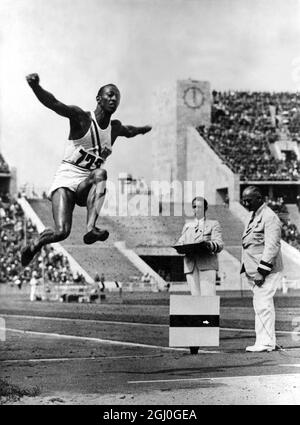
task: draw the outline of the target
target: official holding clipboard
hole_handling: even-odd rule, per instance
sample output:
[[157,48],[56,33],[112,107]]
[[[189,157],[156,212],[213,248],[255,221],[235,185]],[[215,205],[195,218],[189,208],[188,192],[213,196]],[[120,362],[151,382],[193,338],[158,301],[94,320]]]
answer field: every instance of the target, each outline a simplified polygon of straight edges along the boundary
[[183,228],[181,236],[174,247],[178,253],[184,253],[184,272],[190,289],[191,295],[212,296],[216,296],[216,272],[218,269],[218,260],[217,255],[223,248],[223,243],[221,229],[219,222],[215,220],[208,220],[205,215],[207,210],[208,205],[207,201],[203,197],[197,196],[192,200],[192,206],[195,218],[194,220],[185,224]]

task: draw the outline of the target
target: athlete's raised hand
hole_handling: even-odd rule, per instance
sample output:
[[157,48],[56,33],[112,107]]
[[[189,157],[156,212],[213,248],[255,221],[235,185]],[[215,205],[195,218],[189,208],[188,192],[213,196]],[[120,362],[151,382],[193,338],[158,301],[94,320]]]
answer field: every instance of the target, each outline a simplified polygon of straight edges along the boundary
[[141,128],[143,128],[143,133],[141,134],[145,134],[152,130],[152,126],[147,125]]
[[40,79],[39,80],[39,75],[37,73],[33,73],[28,75],[27,74],[26,79],[30,87],[33,87],[39,85]]

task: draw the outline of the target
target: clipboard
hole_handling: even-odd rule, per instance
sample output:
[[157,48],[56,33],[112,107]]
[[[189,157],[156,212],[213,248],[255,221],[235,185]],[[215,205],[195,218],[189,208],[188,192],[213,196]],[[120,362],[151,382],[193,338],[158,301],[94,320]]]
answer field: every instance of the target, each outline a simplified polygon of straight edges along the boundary
[[206,241],[201,241],[201,242],[190,244],[180,245],[176,245],[172,246],[177,252],[179,254],[191,255],[192,254],[206,254],[210,252],[206,244]]

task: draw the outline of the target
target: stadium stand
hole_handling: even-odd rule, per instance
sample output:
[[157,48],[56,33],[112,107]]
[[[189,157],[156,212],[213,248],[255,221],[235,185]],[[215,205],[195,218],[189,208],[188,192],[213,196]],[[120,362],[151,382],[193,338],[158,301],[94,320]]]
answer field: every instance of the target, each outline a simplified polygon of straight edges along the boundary
[[298,208],[295,204],[292,204],[286,203],[286,206],[291,222],[295,224],[297,228],[298,232],[300,229],[300,214]]
[[158,217],[137,216],[135,217],[104,217],[105,223],[108,222],[113,226],[115,232],[119,235],[121,239],[126,241],[127,246],[133,248],[146,246],[147,247],[155,246],[160,247],[168,247],[172,246],[178,237],[183,226],[184,218],[171,216],[171,217],[160,216]]
[[[114,245],[115,241],[126,241],[126,246],[136,251],[139,255],[176,256],[176,252],[171,247],[179,237],[186,217],[167,216],[153,217],[143,216],[135,217],[101,216],[99,222],[103,227],[108,229],[110,233],[109,239],[103,243],[88,247],[82,243],[83,230],[85,225],[86,213],[84,208],[75,208],[73,218],[73,226],[71,234],[67,240],[62,242],[62,246],[74,257],[91,276],[103,272],[108,280],[113,280],[117,279],[126,282],[141,280],[141,274],[127,259],[118,252]],[[239,260],[241,251],[240,244],[240,239],[243,229],[243,223],[236,218],[225,205],[209,206],[208,217],[212,219],[216,218],[220,221],[227,250]],[[49,202],[45,200],[30,200],[30,204],[39,217],[42,217],[45,226],[52,226],[52,217],[49,208]]]
[[[76,208],[74,213],[73,228],[70,237],[62,243],[65,248],[84,268],[92,276],[104,272],[107,279],[127,282],[141,280],[141,273],[115,248],[114,243],[119,240],[125,240],[128,246],[137,250],[142,247],[159,249],[172,246],[180,233],[185,217],[114,217],[102,216],[100,220],[103,226],[110,231],[110,238],[104,243],[89,247],[83,244],[82,237],[85,220],[85,209]],[[28,282],[33,271],[38,271],[41,277],[42,271],[42,262],[44,266],[44,271],[48,280],[57,283],[62,283],[78,281],[78,277],[72,276],[67,260],[60,255],[54,253],[52,248],[46,248],[43,255],[37,257],[31,266],[22,270],[19,260],[19,253],[24,241],[24,222],[26,222],[27,239],[31,239],[36,234],[36,230],[29,220],[24,221],[23,213],[18,203],[13,201],[1,205],[1,234],[2,248],[7,254],[1,258],[1,281],[14,281],[14,276],[19,275],[21,282]],[[240,242],[243,229],[243,225],[225,205],[208,206],[208,219],[218,219],[222,227],[224,240],[227,251],[240,261],[241,251]],[[291,223],[283,199],[279,198],[275,200],[267,200],[268,204],[277,212],[283,222],[283,239],[300,250],[300,235],[296,227]],[[52,217],[48,200],[30,200],[31,205],[47,227],[52,225]]]
[[[282,138],[282,131],[289,140],[299,142],[300,138],[299,132],[300,128],[300,94],[284,92],[279,93],[238,91],[222,92],[212,91],[213,100],[211,125],[207,127],[201,126],[197,128],[198,132],[231,170],[239,175],[241,181],[298,181],[300,174],[300,164],[294,152],[290,152],[288,157],[281,160],[275,159],[271,152],[270,145]],[[266,199],[267,203],[279,216],[283,224],[282,231],[282,238],[295,248],[300,249],[300,233],[294,222],[300,223],[299,216],[296,205],[286,205],[283,198],[279,197],[278,199]],[[239,256],[239,249],[236,249],[236,256]]]
[[40,253],[28,267],[23,268],[20,263],[20,253],[25,241],[31,241],[37,234],[36,228],[30,220],[25,218],[23,211],[17,201],[6,194],[6,195],[0,198],[0,235],[1,247],[0,270],[0,282],[5,283],[9,282],[18,285],[21,290],[22,285],[29,282],[34,272],[36,272],[38,277],[44,277],[47,281],[55,283],[63,283],[72,282],[82,278],[78,276],[73,277],[67,258],[55,252],[52,247],[47,247]]
[[282,197],[275,199],[266,199],[266,202],[271,209],[278,215],[282,222],[282,239],[284,240],[292,246],[300,250],[300,234],[298,229],[296,225],[291,220],[289,211]]
[[[224,93],[213,91],[212,124],[207,128],[201,125],[198,129],[199,133],[232,170],[240,175],[240,180],[274,180],[278,181],[299,180],[300,164],[294,153],[284,160],[275,159],[271,153],[269,145],[280,139],[280,130],[283,126],[291,139],[299,142],[298,131],[300,127],[300,113],[298,112],[300,103],[300,94],[288,93],[248,92],[233,91]],[[275,108],[275,114],[272,118],[271,108]]]

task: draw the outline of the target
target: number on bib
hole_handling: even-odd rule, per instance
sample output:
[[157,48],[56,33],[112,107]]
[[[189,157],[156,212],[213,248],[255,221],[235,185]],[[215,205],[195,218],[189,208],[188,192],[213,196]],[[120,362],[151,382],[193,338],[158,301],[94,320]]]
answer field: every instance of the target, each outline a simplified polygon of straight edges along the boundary
[[74,161],[75,165],[85,168],[89,170],[93,168],[100,168],[101,164],[104,163],[102,159],[92,154],[85,151],[84,149],[80,148],[81,149],[77,150],[73,156],[72,161]]

